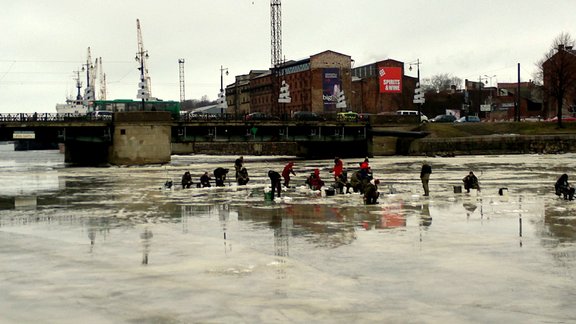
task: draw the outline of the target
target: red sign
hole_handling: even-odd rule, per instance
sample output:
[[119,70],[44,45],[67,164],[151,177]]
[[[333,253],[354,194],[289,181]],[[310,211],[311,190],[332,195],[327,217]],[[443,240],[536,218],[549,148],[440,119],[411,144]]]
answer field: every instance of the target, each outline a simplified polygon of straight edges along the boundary
[[379,67],[379,73],[380,93],[402,93],[402,68],[398,67]]

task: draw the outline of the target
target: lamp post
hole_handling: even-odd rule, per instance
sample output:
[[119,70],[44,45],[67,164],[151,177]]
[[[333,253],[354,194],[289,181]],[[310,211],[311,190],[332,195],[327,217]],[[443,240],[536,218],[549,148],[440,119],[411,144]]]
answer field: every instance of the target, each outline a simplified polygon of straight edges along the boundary
[[492,78],[494,78],[497,76],[495,75],[490,75],[492,76],[486,75],[483,76],[486,78],[488,78],[490,87],[492,87]]
[[228,69],[229,68],[223,68],[222,64],[220,70],[221,74],[220,81],[221,81],[220,84],[221,85],[220,90],[222,92],[224,91],[223,84],[223,77],[225,71],[226,75],[228,75],[229,74]]
[[[408,63],[409,67],[409,70],[412,71],[412,67],[414,64],[417,68],[417,88],[421,88],[420,81],[420,71],[419,67],[421,63],[418,58],[415,62]],[[418,115],[420,119],[421,111],[421,103],[417,103],[418,107]]]
[[229,68],[224,68],[221,64],[220,73],[221,71],[220,82],[220,86],[219,103],[221,111],[221,115],[225,114],[224,113],[224,107],[226,107],[225,102],[226,99],[225,96],[223,84],[223,80],[224,72],[225,72],[227,76],[229,74],[228,69]]
[[[478,102],[478,116],[480,116],[481,109],[482,93],[483,84],[489,84],[487,80],[491,77],[485,77],[479,76],[479,81]],[[483,82],[484,80],[484,83]]]

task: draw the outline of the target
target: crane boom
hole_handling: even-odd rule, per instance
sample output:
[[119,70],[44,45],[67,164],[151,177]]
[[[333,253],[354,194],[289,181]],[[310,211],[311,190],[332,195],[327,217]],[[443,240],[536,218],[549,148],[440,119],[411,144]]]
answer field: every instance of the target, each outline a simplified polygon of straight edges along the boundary
[[271,0],[270,4],[271,8],[271,61],[273,68],[282,62],[282,34],[281,11],[281,0]]

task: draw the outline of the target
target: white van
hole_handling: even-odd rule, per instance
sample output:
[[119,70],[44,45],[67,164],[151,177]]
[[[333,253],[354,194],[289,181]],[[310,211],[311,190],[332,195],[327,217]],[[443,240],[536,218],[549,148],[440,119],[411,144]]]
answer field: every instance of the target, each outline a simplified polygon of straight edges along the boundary
[[[410,110],[399,110],[395,113],[398,115],[412,115],[416,116],[418,115],[418,111]],[[428,120],[427,116],[421,113],[420,114],[420,121],[423,122],[428,122]]]

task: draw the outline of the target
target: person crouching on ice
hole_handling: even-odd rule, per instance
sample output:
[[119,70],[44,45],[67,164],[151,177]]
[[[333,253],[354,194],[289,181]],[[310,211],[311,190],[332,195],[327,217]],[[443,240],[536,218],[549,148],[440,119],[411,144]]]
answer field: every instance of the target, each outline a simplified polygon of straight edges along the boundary
[[467,176],[463,178],[464,186],[468,194],[470,191],[470,189],[478,189],[476,190],[480,191],[479,183],[477,178],[471,170],[470,172]]
[[213,173],[215,178],[216,186],[219,187],[223,187],[224,185],[224,181],[226,180],[226,176],[229,171],[229,169],[225,169],[225,168],[220,167],[216,169],[215,169]]
[[566,174],[562,174],[558,179],[556,183],[555,184],[555,194],[559,196],[564,196],[562,197],[566,200],[573,200],[573,199],[575,192],[575,188],[570,185],[568,181],[568,175]]
[[310,188],[310,189],[317,190],[321,190],[322,186],[324,186],[324,184],[323,180],[321,180],[319,173],[319,169],[315,169],[314,171],[306,181]]
[[381,182],[377,179],[373,179],[367,184],[365,189],[364,198],[365,204],[377,204],[377,200],[379,196],[378,188],[378,184]]
[[193,185],[192,177],[189,171],[186,171],[182,177],[181,181],[182,189],[189,188]]

